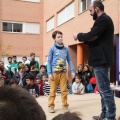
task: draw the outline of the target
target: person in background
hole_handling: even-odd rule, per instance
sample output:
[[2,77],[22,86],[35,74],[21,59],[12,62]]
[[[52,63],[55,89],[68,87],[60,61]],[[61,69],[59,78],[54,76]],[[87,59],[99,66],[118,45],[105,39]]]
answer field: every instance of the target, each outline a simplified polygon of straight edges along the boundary
[[27,57],[25,56],[22,57],[23,63],[23,64],[27,64]]
[[29,64],[25,64],[25,72],[28,73],[30,72],[30,65]]
[[15,87],[8,86],[0,88],[0,120],[47,120],[46,117],[45,113],[42,108],[38,103],[31,95],[28,91],[22,88],[18,87]]
[[18,68],[18,72],[15,73],[13,77],[13,79],[16,79],[18,83],[18,86],[25,87],[26,85],[26,76],[29,74],[25,72],[25,66],[22,62],[21,64],[19,64]]
[[5,85],[7,85],[12,77],[12,76],[9,70],[5,69],[4,64],[4,62],[2,61],[0,61],[0,69],[2,72],[2,76],[6,77],[5,78]]
[[82,76],[80,75],[76,75],[75,77],[75,81],[72,86],[72,91],[74,94],[78,94],[79,95],[84,94],[85,87],[82,83]]
[[12,63],[12,57],[8,57],[7,60],[8,60],[8,64],[5,64],[5,68],[8,70],[9,70]]
[[26,64],[30,64],[31,61],[35,61],[36,62],[36,66],[35,66],[38,70],[39,71],[40,71],[39,64],[39,63],[35,58],[35,53],[30,53],[30,60],[29,58],[26,62]]
[[35,96],[35,98],[39,96],[39,88],[37,84],[35,84],[35,79],[33,75],[32,74],[28,74],[26,77],[26,81],[27,85],[26,84],[25,89],[29,91],[34,98]]
[[40,67],[40,71],[37,75],[41,76],[40,77],[44,74],[47,75],[46,70],[46,66],[45,65],[41,65]]
[[[48,81],[48,75],[44,74],[41,76],[42,81],[44,82]],[[39,76],[38,74],[37,76]]]
[[60,114],[58,115],[53,118],[52,120],[82,120],[82,114],[81,114],[77,112],[72,112],[74,113],[68,112],[64,112],[66,113]]
[[16,87],[18,83],[19,82],[15,79],[11,79],[8,85],[13,86],[15,86]]
[[13,61],[10,67],[9,66],[9,71],[12,71],[14,68],[16,72],[18,70],[18,66],[17,57],[14,55],[12,58]]
[[36,79],[36,76],[39,72],[37,68],[36,67],[36,61],[31,61],[30,64],[30,72],[29,73],[33,74]]
[[0,69],[0,87],[3,87],[4,85],[4,79],[2,77],[2,71]]
[[88,64],[93,67],[94,72],[98,87],[99,92],[101,96],[101,101],[102,111],[100,115],[101,116],[93,116],[93,119],[96,120],[102,119],[109,120],[115,120],[116,112],[116,107],[113,93],[110,87],[110,76],[109,78],[110,67],[113,65],[114,61],[114,47],[113,43],[114,33],[114,27],[112,19],[104,12],[104,6],[102,2],[100,1],[93,1],[90,5],[89,9],[90,13],[90,14],[93,18],[93,20],[95,20],[94,24],[90,31],[87,33],[75,33],[73,36],[75,41],[78,40],[81,42],[83,42],[88,45],[90,50],[88,60]]
[[43,90],[44,83],[41,77],[37,75],[36,78],[35,82],[39,87],[39,95],[44,95]]

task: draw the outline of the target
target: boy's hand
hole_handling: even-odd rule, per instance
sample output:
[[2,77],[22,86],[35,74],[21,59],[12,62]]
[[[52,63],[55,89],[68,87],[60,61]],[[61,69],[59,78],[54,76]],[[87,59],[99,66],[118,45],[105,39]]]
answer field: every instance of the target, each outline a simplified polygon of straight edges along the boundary
[[77,41],[77,37],[78,33],[74,33],[73,36],[74,40]]
[[49,80],[54,80],[52,75],[49,75]]

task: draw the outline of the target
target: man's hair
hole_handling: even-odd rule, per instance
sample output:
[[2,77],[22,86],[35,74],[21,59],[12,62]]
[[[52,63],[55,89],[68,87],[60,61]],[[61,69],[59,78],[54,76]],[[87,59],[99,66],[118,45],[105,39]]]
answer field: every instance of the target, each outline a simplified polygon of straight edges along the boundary
[[35,79],[35,78],[33,74],[28,74],[26,77],[26,79],[29,79],[34,81]]
[[57,116],[52,119],[53,120],[81,120],[83,119],[79,117],[82,116],[80,113],[72,112],[74,113],[69,112],[65,112],[67,113],[57,115]]
[[14,56],[13,54],[13,58],[16,58],[15,54]]
[[40,68],[40,70],[43,66],[46,70],[46,66],[45,65],[41,65]]
[[42,108],[37,102],[35,98],[31,96],[31,94],[26,90],[22,88],[18,87],[15,87],[8,86],[0,88],[0,120],[46,120],[46,116]]
[[93,4],[94,10],[97,6],[101,11],[104,11],[104,6],[102,2],[100,1],[94,1]]
[[60,31],[54,31],[52,34],[52,38],[55,39],[57,34],[59,34],[63,35],[64,34]]
[[26,58],[28,57],[24,56],[21,58],[25,58],[28,59]]
[[30,63],[30,66],[32,66],[36,64],[36,61],[32,60]]
[[10,59],[12,59],[12,57],[8,57],[8,61]]
[[35,55],[35,53],[30,53],[30,57],[31,56]]

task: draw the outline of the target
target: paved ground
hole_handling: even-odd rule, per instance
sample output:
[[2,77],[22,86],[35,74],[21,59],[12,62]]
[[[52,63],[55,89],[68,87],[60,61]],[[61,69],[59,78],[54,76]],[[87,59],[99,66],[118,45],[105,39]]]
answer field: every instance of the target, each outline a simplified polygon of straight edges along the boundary
[[[77,111],[82,113],[83,117],[82,116],[83,120],[92,120],[92,116],[95,115],[99,115],[99,114],[101,110],[100,98],[99,94],[90,93],[92,94],[76,95],[68,95],[68,102],[70,106],[69,105],[69,109],[72,113],[73,112]],[[50,120],[55,116],[61,113],[63,113],[61,105],[61,98],[60,96],[56,96],[55,103],[56,106],[55,107],[56,112],[54,113],[49,113],[48,111],[48,107],[47,105],[48,101],[48,97],[44,96],[37,98],[37,100],[39,103],[43,108],[46,114],[47,118],[47,120]],[[117,117],[120,116],[120,98],[116,98],[115,96],[115,98],[117,109]]]

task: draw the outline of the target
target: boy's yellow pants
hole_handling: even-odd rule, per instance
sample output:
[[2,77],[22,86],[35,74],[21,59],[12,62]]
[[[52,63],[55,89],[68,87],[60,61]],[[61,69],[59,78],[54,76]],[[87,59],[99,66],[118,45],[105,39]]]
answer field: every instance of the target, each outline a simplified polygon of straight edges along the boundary
[[68,107],[69,106],[67,102],[67,98],[68,90],[66,84],[67,84],[67,80],[66,73],[53,73],[52,75],[54,79],[55,80],[50,80],[50,94],[48,100],[48,107],[53,107],[53,109],[55,105],[54,102],[56,96],[56,92],[58,85],[59,84],[60,84],[61,94],[62,104],[62,108]]

